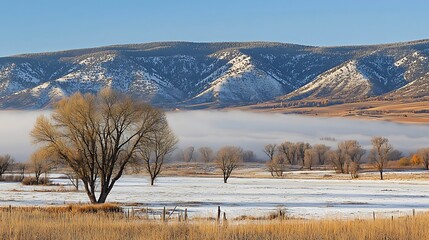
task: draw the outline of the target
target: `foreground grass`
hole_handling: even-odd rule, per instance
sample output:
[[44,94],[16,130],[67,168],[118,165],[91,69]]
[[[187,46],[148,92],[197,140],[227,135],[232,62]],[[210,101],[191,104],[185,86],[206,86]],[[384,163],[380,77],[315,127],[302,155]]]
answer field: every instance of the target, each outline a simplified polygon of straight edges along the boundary
[[166,223],[155,221],[148,221],[136,218],[128,219],[121,213],[99,211],[95,213],[88,213],[88,211],[78,211],[72,210],[56,211],[35,208],[31,209],[15,209],[11,211],[4,209],[0,211],[0,239],[101,239],[105,240],[116,239],[399,239],[429,239],[429,214],[420,214],[413,217],[404,217],[395,219],[361,220],[304,220],[240,221],[229,221],[220,225],[213,221],[196,220],[186,223],[174,221]]

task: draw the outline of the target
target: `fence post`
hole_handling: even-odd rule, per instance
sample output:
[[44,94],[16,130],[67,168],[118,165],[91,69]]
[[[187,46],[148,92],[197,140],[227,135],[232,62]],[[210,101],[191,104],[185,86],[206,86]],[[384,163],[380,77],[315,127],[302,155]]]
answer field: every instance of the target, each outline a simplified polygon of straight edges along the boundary
[[373,213],[373,220],[377,219],[376,218],[374,210]]
[[166,220],[165,215],[166,217],[166,207],[164,206],[162,214],[162,221],[165,222]]
[[12,207],[13,206],[9,205],[9,210],[10,214],[12,211]]
[[147,206],[146,209],[146,220],[149,220],[149,210]]
[[415,209],[411,210],[413,211],[413,217],[415,217]]
[[227,220],[226,216],[226,212],[223,212],[223,221],[226,222]]
[[218,207],[217,216],[217,221],[220,222],[221,213],[221,209],[219,205]]
[[187,221],[188,219],[188,213],[187,208],[185,208],[185,212],[184,215],[185,213],[184,217],[184,221]]

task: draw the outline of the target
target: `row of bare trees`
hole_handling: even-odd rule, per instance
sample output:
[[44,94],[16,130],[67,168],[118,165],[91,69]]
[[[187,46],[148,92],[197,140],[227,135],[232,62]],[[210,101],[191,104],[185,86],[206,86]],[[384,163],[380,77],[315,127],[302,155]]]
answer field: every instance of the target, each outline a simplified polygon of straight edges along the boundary
[[18,172],[20,176],[21,176],[19,180],[21,181],[24,179],[24,175],[26,170],[32,172],[35,176],[36,184],[39,184],[40,178],[42,174],[46,174],[53,169],[54,165],[46,155],[43,155],[43,152],[35,152],[26,163],[16,162],[14,158],[7,154],[0,156],[0,179],[2,179],[3,175],[6,171],[14,172]]
[[282,176],[286,170],[288,166],[298,165],[302,168],[306,167],[311,169],[314,164],[318,164],[323,165],[327,160],[327,153],[330,149],[327,145],[320,144],[312,146],[308,143],[300,142],[295,143],[293,142],[286,141],[278,145],[276,144],[271,144],[265,145],[263,151],[268,157],[267,166],[272,176]]
[[[191,146],[190,146],[186,148],[182,150],[183,149],[177,149],[174,159],[175,161],[180,162],[184,162],[189,163],[193,162],[208,163],[213,163],[215,159],[216,153],[211,147],[205,146],[195,149],[195,147]],[[257,159],[253,151],[249,150],[242,150],[242,158],[243,162],[253,162],[257,160]]]
[[[272,176],[282,176],[289,166],[297,165],[303,168],[312,169],[313,165],[321,165],[330,164],[339,173],[350,173],[353,178],[356,177],[362,163],[368,152],[355,140],[347,140],[339,143],[336,149],[332,149],[328,146],[322,144],[318,144],[313,146],[307,143],[300,142],[296,143],[286,141],[278,145],[274,144],[265,145],[263,152],[268,156],[267,167]],[[394,150],[387,138],[377,136],[371,139],[372,148],[369,153],[368,159],[380,173],[380,178],[383,179],[383,171],[386,166],[390,156]],[[429,166],[429,149],[427,158]]]

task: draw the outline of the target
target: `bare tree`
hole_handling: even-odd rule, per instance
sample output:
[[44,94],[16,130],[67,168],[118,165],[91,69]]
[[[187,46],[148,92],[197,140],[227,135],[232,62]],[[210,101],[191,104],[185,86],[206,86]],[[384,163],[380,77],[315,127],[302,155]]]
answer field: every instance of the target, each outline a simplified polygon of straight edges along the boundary
[[330,149],[330,147],[323,144],[317,144],[313,146],[313,148],[316,154],[316,159],[319,165],[324,165],[327,160],[327,153]]
[[420,158],[422,162],[422,163],[426,170],[428,170],[429,168],[429,148],[422,148],[417,151],[417,154]]
[[393,148],[388,139],[383,137],[378,136],[371,138],[372,148],[370,154],[370,159],[372,162],[375,168],[379,171],[380,175],[380,179],[383,180],[383,172],[388,163],[388,156],[390,152],[391,152]]
[[183,149],[183,158],[184,162],[192,162],[194,158],[194,147],[192,146],[187,147],[184,151]]
[[342,142],[338,143],[338,148],[341,152],[341,156],[345,158],[343,160],[345,163],[346,167],[344,172],[349,174],[350,168],[349,170],[351,162],[355,163],[354,170],[359,169],[360,164],[363,157],[366,151],[362,148],[358,141],[354,140],[347,140]]
[[174,151],[174,148],[178,141],[176,137],[173,133],[169,128],[165,121],[165,125],[161,130],[156,132],[152,132],[148,142],[145,144],[149,147],[139,149],[138,154],[141,158],[147,171],[150,175],[151,181],[151,186],[153,186],[155,180],[161,172],[164,161],[167,155],[168,155]]
[[305,151],[304,158],[305,166],[310,170],[311,170],[313,165],[315,162],[317,158],[317,152],[315,150],[311,149],[306,149]]
[[336,172],[341,173],[345,173],[345,167],[347,159],[347,158],[344,157],[344,153],[339,149],[335,150],[329,150],[327,153],[327,158],[334,168]]
[[302,167],[305,167],[305,152],[307,149],[311,149],[311,145],[309,143],[299,142],[297,143],[296,144],[296,151],[297,161],[300,161]]
[[52,170],[54,166],[54,162],[51,158],[51,156],[50,152],[49,152],[44,149],[40,149],[32,154],[31,156],[28,164],[30,168],[33,172],[35,174],[36,184],[40,184],[40,178],[42,174],[45,174],[45,181],[47,178],[47,173]]
[[233,146],[225,146],[218,150],[218,151],[215,158],[215,162],[218,167],[222,170],[223,175],[224,183],[226,183],[232,172],[232,171],[236,169],[242,161],[242,152],[243,152],[241,148]]
[[350,162],[349,171],[351,175],[351,178],[358,178],[358,173],[360,170],[360,165],[358,163],[354,162]]
[[276,144],[267,144],[266,146],[265,144],[263,151],[268,157],[269,158],[267,162],[266,163],[268,170],[273,178],[275,173],[276,175],[277,173],[277,160],[275,160],[275,158],[277,151]]
[[[168,124],[164,113],[148,105],[108,89],[104,89],[96,95],[76,93],[56,103],[50,118],[42,116],[38,118],[31,133],[35,143],[43,144],[42,148],[46,149],[55,155],[75,172],[81,180],[91,203],[104,203],[115,184],[122,175],[126,166],[134,159],[137,151],[146,147],[152,133],[157,132]],[[96,187],[99,183],[99,195]]]
[[276,154],[273,158],[273,160],[268,161],[267,164],[268,169],[273,177],[276,176],[280,177],[283,176],[284,172],[286,171],[287,163],[284,158],[283,155],[279,154]]
[[1,155],[0,158],[0,179],[1,179],[3,174],[13,165],[14,161],[14,160],[10,155],[6,154],[7,155]]
[[263,152],[267,155],[269,159],[268,161],[272,161],[273,160],[276,153],[276,144],[268,144],[264,146]]
[[295,162],[296,157],[297,153],[297,144],[290,142],[286,141],[282,143],[277,147],[277,149],[278,153],[282,155],[282,157],[289,163],[287,164],[293,165]]
[[213,157],[213,150],[209,147],[200,147],[198,150],[200,154],[201,158],[202,161],[206,163],[208,163],[212,161]]

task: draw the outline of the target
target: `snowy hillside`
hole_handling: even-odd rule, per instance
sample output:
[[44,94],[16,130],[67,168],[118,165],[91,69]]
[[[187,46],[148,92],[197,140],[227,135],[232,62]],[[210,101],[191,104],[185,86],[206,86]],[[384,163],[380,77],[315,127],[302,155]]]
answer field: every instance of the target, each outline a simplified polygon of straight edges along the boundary
[[[252,104],[277,99],[291,100],[295,99],[332,98],[362,99],[368,97],[394,93],[409,86],[419,88],[419,96],[425,96],[429,91],[428,87],[421,89],[417,86],[427,86],[426,82],[429,71],[429,40],[405,43],[367,46],[343,47],[331,47],[327,48],[264,42],[234,43],[201,43],[171,42],[125,45],[47,53],[31,54],[0,58],[0,108],[25,109],[45,108],[60,97],[69,95],[77,91],[84,92],[94,92],[106,87],[110,87],[161,107],[170,108],[200,105],[211,107],[220,107]],[[407,90],[411,98],[413,94],[412,90]]]

